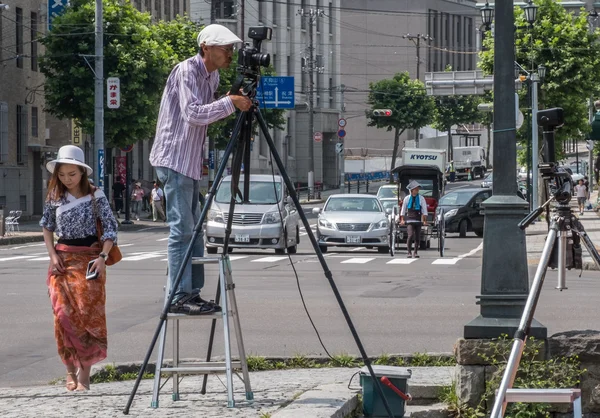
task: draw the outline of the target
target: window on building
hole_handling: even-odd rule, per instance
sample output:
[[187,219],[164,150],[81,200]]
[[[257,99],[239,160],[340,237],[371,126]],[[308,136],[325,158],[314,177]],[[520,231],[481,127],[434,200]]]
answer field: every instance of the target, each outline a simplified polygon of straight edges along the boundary
[[328,18],[329,34],[333,34],[333,6],[332,2],[329,2],[328,11]]
[[272,60],[271,62],[273,66],[275,69],[275,71],[279,73],[280,71],[278,59],[278,55],[276,54],[272,54]]
[[287,26],[291,28],[294,24],[294,19],[296,14],[295,5],[296,0],[287,0]]
[[171,0],[163,0],[164,2],[164,19],[166,20],[170,20],[171,18],[171,10],[170,6]]
[[142,10],[141,7],[141,0],[135,0],[134,3],[135,8],[140,11]]
[[272,6],[273,7],[272,14],[273,25],[277,25],[280,23],[279,8],[280,8],[279,3],[280,0],[276,0],[278,1],[273,1]]
[[154,3],[155,9],[155,15],[156,19],[162,19],[162,15],[161,0],[155,0],[155,5]]
[[[174,17],[175,17],[180,15],[180,0],[173,0],[173,11]],[[185,0],[184,1],[185,3]]]
[[23,56],[24,52],[23,35],[23,9],[18,7],[16,9],[16,18],[15,22],[16,26],[16,56],[17,54],[16,62],[17,68],[23,68]]
[[[301,0],[300,7],[300,9],[304,11],[304,13],[308,13],[309,11],[306,7],[306,0]],[[301,29],[303,29],[305,30],[307,25],[307,21],[306,23],[307,18],[303,17],[301,17]]]
[[31,110],[31,136],[37,138],[39,129],[38,128],[38,107],[32,107]]
[[[230,19],[234,16],[235,8],[235,0],[216,0],[215,3],[215,19]],[[261,10],[259,4],[259,12]],[[260,15],[259,18],[260,21]]]
[[301,79],[301,89],[302,93],[306,93],[306,85],[305,78],[306,80],[305,73],[305,68],[306,58],[302,57],[300,58],[301,62],[300,67],[301,67],[301,71],[300,75]]
[[28,117],[27,110],[26,106],[17,105],[17,164],[25,164],[27,160],[28,130]]
[[[470,52],[474,52],[473,43],[473,34],[474,30],[473,23],[473,18],[465,18],[466,20],[467,31],[466,40],[466,50]],[[474,69],[473,60],[473,54],[468,54],[467,57],[466,70],[470,70]]]
[[321,97],[322,99],[324,93],[322,90],[322,85],[321,80],[322,76],[320,74],[316,74],[315,76],[316,80],[316,105],[317,107],[321,107]]
[[6,196],[0,196],[0,207],[6,207]]
[[8,104],[5,102],[0,102],[0,162],[6,162],[8,159]]
[[259,0],[258,5],[258,22],[264,24],[265,24],[267,20],[266,3],[265,1],[261,1]]
[[144,11],[150,13],[152,9],[152,0],[145,0],[145,7]]
[[37,32],[38,22],[37,13],[31,11],[30,22],[30,28],[31,50],[31,71],[38,71],[38,62],[37,41],[34,40],[37,38]]
[[187,1],[189,0],[183,0],[183,12],[184,14],[187,13]]
[[144,141],[138,141],[138,153],[137,157],[138,165],[138,179],[143,179],[144,177],[143,172],[144,174],[144,152],[143,154],[144,146]]

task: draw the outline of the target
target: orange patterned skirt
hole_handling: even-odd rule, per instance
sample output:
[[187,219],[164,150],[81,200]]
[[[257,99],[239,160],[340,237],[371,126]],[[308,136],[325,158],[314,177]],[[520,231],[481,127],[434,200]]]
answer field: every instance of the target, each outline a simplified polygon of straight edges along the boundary
[[63,274],[52,272],[49,267],[47,283],[54,316],[55,334],[59,355],[65,365],[73,364],[77,367],[90,366],[106,358],[107,354],[107,334],[105,310],[105,274],[95,280],[86,280],[85,276],[88,263],[99,255],[100,248],[71,246],[56,244],[57,255],[62,259],[65,270]]

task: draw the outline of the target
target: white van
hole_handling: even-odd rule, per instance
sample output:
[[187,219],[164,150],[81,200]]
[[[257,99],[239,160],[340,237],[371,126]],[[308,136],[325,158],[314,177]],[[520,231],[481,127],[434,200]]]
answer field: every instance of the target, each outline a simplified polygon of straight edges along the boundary
[[[232,230],[229,240],[229,248],[274,249],[276,254],[284,254],[286,249],[291,254],[296,253],[299,240],[299,215],[291,199],[287,197],[288,193],[284,182],[281,176],[250,174],[250,180],[249,203],[242,203],[239,197],[236,201],[232,224]],[[231,176],[226,176],[220,183],[208,213],[205,234],[205,241],[207,254],[216,254],[218,248],[224,245],[225,232],[231,200]],[[241,175],[238,188],[243,191],[245,177]]]

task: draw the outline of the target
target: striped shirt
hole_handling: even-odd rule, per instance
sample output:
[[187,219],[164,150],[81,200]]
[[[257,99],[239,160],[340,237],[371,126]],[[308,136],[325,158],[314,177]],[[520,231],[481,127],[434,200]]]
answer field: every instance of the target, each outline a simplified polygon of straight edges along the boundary
[[152,166],[169,168],[193,179],[198,180],[202,178],[202,169],[203,153],[207,130],[209,124],[224,118],[235,112],[235,108],[230,98],[226,97],[215,101],[214,94],[219,84],[219,76],[218,71],[208,72],[201,56],[198,54],[176,65],[169,76],[162,97],[154,142],[149,158]]

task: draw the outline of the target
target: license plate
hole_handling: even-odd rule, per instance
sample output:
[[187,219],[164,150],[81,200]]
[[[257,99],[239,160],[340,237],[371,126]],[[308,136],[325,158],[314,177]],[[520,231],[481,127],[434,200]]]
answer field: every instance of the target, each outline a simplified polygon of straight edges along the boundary
[[245,234],[243,235],[237,234],[234,236],[234,240],[235,242],[244,243],[249,243],[250,241],[249,235]]
[[346,239],[346,243],[352,244],[359,243],[357,244],[361,243],[361,237],[359,236],[347,236]]

